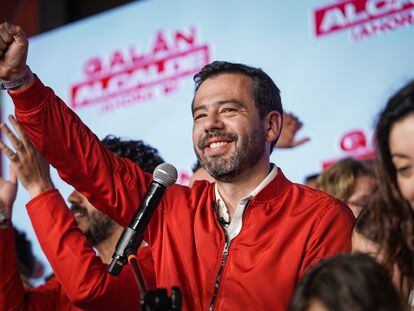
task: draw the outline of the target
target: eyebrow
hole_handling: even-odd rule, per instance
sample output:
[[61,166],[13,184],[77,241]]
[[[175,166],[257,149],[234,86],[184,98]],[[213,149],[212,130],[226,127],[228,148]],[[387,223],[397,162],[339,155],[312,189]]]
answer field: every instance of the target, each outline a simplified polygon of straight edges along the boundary
[[396,154],[391,154],[391,158],[398,157],[396,158],[410,159],[410,157],[406,155],[399,153],[394,153]]
[[[235,104],[239,107],[245,107],[245,105],[240,100],[236,99],[225,99],[227,100],[222,100],[216,101],[213,105],[221,106],[226,104],[231,103]],[[193,102],[192,109],[192,113],[194,116],[194,113],[200,110],[206,109],[207,106],[205,105],[201,105],[195,108],[194,109],[194,104]]]

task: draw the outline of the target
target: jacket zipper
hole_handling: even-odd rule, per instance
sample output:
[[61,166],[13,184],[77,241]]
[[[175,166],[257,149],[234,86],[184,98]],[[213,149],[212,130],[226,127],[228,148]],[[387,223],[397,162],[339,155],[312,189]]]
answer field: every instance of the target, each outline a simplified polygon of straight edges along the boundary
[[215,285],[212,298],[209,309],[209,311],[211,311],[214,309],[214,305],[217,297],[219,287],[221,278],[227,259],[228,255],[228,251],[230,244],[230,243],[227,232],[224,227],[220,224],[223,230],[225,237],[225,243],[224,248],[222,253],[223,257],[222,258],[221,265],[216,278]]

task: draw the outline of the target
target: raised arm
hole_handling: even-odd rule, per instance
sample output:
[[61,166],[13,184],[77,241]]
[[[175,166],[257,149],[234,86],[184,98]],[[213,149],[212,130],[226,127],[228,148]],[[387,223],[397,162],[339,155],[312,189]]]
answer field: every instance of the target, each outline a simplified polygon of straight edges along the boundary
[[[41,246],[51,265],[59,282],[72,304],[83,308],[108,310],[113,309],[127,310],[139,307],[139,292],[132,273],[129,269],[124,269],[119,277],[114,277],[107,273],[107,267],[96,254],[78,227],[75,220],[58,191],[54,189],[49,175],[48,164],[34,147],[17,122],[11,118],[11,122],[19,136],[18,138],[4,123],[1,128],[13,145],[13,149],[1,142],[0,149],[11,161],[18,178],[22,185],[29,193],[32,199],[27,205],[28,213]],[[149,250],[144,250],[141,260],[145,263],[144,270],[150,286],[154,284],[154,276],[153,267],[148,262]]]
[[2,279],[0,283],[0,311],[13,310],[56,310],[58,295],[58,289],[53,282],[51,282],[39,287],[31,289],[25,288],[20,278],[19,266],[16,251],[15,234],[11,223],[13,204],[16,197],[17,187],[17,180],[15,172],[11,167],[9,181],[0,177],[0,211],[1,215],[0,226],[0,274]]
[[16,116],[32,142],[45,158],[56,168],[63,179],[85,195],[92,204],[122,225],[127,225],[152,177],[145,174],[134,164],[128,160],[118,158],[106,149],[99,140],[76,115],[54,93],[50,88],[45,87],[37,77],[20,80],[27,72],[26,59],[28,44],[26,36],[20,27],[3,23],[0,27],[0,79],[10,81],[23,81],[21,85],[8,91],[14,102]]

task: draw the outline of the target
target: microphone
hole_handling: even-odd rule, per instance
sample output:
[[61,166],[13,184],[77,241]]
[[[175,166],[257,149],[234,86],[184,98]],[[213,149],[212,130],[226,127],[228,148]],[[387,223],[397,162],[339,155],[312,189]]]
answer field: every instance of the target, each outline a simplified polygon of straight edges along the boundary
[[178,175],[176,169],[173,165],[166,163],[162,163],[155,168],[153,175],[153,179],[141,203],[134,216],[127,227],[123,231],[121,236],[118,241],[110,263],[108,268],[108,272],[117,277],[127,261],[127,257],[131,254],[136,254],[137,249],[144,239],[144,233],[148,225],[154,211],[161,199],[166,189],[175,183]]

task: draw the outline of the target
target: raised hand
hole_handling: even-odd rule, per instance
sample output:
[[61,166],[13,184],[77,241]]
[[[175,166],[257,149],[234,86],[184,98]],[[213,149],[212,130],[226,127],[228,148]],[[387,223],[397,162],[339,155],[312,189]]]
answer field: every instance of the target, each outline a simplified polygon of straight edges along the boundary
[[21,27],[5,22],[0,25],[0,79],[10,81],[20,78],[26,73],[27,69],[26,61],[28,49],[28,41],[26,36]]
[[275,147],[278,148],[293,148],[303,144],[309,141],[310,139],[309,137],[305,137],[297,140],[296,136],[297,132],[302,128],[303,124],[294,114],[290,113],[284,113],[283,120],[283,125],[281,133]]
[[18,137],[14,134],[6,124],[2,123],[0,126],[1,131],[7,136],[13,146],[14,150],[6,145],[3,141],[0,140],[0,150],[10,159],[12,167],[23,187],[28,191],[32,198],[46,191],[54,188],[53,184],[50,177],[49,169],[49,165],[46,161],[32,144],[23,129],[13,116],[9,116],[8,119],[17,133]]

